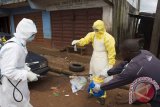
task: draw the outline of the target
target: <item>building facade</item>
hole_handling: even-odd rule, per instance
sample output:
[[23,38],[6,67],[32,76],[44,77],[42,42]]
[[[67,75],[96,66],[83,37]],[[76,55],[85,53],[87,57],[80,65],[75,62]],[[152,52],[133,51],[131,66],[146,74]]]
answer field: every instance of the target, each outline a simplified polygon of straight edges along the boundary
[[[116,38],[116,42],[118,40],[117,38],[119,35],[119,31],[118,33],[116,29],[120,26],[125,22],[119,23],[121,25],[114,25],[114,20],[116,23],[119,19],[116,19],[114,14],[118,14],[114,11],[118,11],[115,8],[116,4],[113,4],[118,0],[59,0],[53,1],[55,0],[40,0],[42,1],[36,0],[0,0],[0,32],[3,32],[14,33],[16,29],[15,29],[19,21],[23,18],[28,18],[33,20],[37,26],[38,32],[35,39],[32,43],[32,44],[36,44],[40,46],[43,46],[51,48],[63,48],[70,44],[72,40],[77,39],[84,37],[87,33],[92,31],[92,26],[93,22],[99,19],[103,20],[105,22],[106,26],[107,32],[111,33]],[[127,6],[130,4],[125,0],[125,2],[119,2],[121,8],[122,3]],[[128,7],[126,12],[130,11]],[[120,19],[122,20],[124,21],[124,19]]]

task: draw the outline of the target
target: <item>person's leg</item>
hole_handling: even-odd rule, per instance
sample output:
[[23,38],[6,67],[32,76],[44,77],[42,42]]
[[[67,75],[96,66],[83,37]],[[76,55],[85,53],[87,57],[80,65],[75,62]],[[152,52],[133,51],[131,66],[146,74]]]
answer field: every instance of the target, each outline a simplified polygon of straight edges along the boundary
[[93,92],[90,88],[88,98],[93,98],[94,97]]
[[104,94],[104,95],[99,98],[98,97],[98,101],[99,101],[101,105],[105,105],[105,100],[107,95],[106,94],[106,90]]

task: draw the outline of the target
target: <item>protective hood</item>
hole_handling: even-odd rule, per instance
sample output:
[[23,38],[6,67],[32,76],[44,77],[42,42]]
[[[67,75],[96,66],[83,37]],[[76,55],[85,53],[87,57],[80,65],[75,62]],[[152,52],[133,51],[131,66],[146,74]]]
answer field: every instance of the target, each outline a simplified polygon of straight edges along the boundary
[[101,39],[101,38],[104,34],[106,31],[105,25],[103,21],[102,20],[99,20],[95,21],[92,27],[94,28],[92,29],[97,29],[99,31],[95,32],[97,38],[100,39]]
[[21,41],[23,45],[26,45],[26,41],[33,35],[37,33],[37,29],[36,26],[33,21],[29,19],[23,18],[18,24],[16,29],[16,33],[14,33],[14,35],[19,41],[20,39],[20,43]]

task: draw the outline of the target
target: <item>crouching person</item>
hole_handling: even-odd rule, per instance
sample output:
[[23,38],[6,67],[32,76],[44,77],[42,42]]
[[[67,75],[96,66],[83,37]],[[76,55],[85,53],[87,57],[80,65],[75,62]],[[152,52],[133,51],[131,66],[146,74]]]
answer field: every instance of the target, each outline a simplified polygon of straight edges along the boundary
[[126,85],[132,83],[130,88],[129,99],[129,103],[133,103],[137,102],[144,103],[150,103],[152,107],[160,107],[160,86],[159,88],[160,80],[159,76],[160,74],[160,60],[153,55],[153,54],[146,50],[141,50],[137,41],[132,39],[131,39],[124,41],[121,46],[120,49],[121,54],[124,61],[118,65],[118,66],[111,69],[107,72],[109,76],[110,75],[113,75],[118,74],[112,80],[107,83],[105,83],[101,85],[95,85],[95,90],[98,91],[102,90],[105,91],[117,88],[121,86]]

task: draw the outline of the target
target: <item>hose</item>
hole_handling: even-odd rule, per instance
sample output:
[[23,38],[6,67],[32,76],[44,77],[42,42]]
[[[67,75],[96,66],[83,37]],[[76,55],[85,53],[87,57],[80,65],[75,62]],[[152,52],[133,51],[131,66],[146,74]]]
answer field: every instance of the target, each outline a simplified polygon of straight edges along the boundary
[[[16,102],[21,102],[23,99],[23,94],[22,93],[17,87],[22,80],[18,81],[18,82],[15,86],[8,78],[8,80],[14,88],[13,91],[13,97]],[[16,89],[20,94],[21,96],[21,100],[16,99],[15,94]]]

